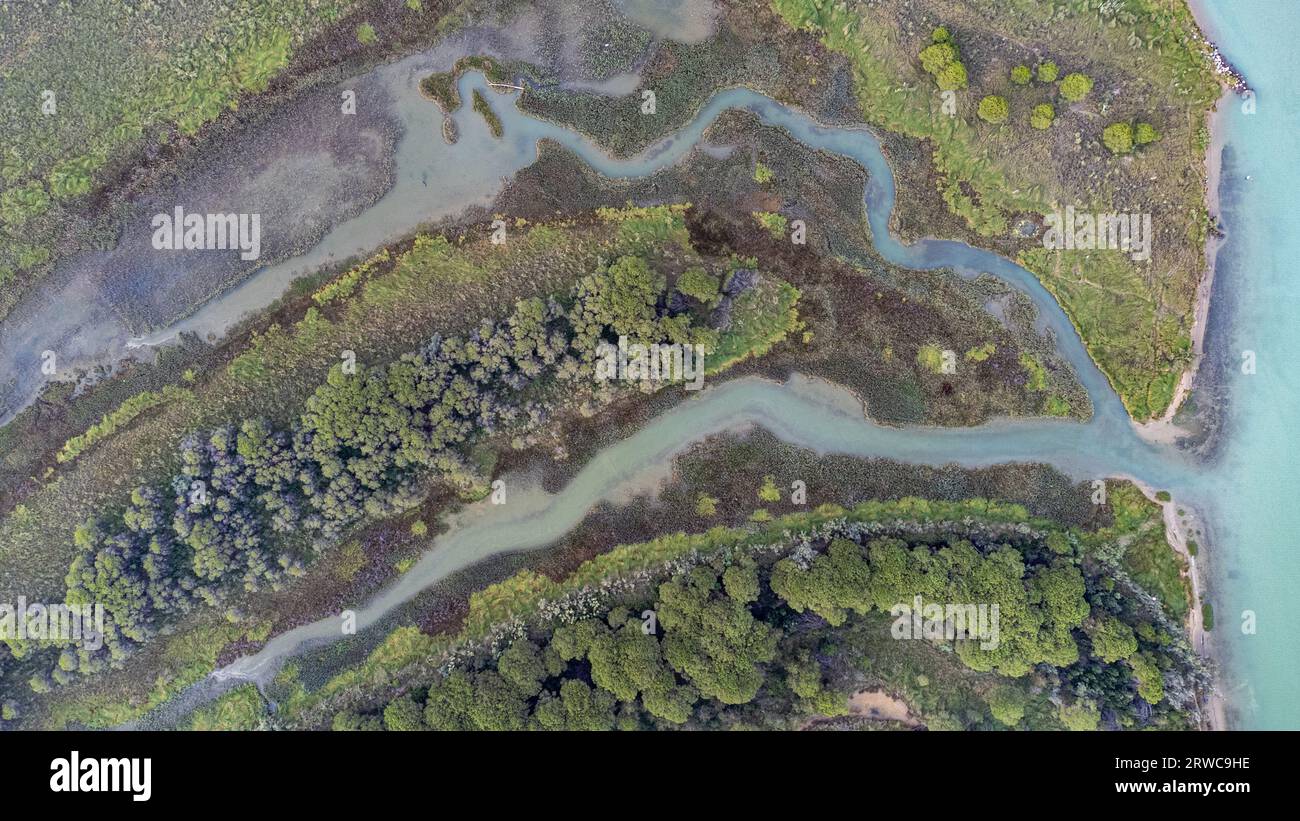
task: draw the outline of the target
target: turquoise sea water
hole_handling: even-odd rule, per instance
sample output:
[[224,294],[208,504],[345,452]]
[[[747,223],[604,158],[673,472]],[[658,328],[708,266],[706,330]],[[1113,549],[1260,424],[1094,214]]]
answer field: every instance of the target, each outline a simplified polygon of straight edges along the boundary
[[[1296,354],[1300,349],[1300,216],[1300,93],[1295,84],[1294,41],[1300,29],[1300,4],[1278,0],[1218,0],[1200,5],[1197,14],[1207,32],[1256,92],[1255,113],[1245,113],[1241,100],[1223,108],[1218,117],[1227,149],[1221,190],[1228,237],[1219,254],[1216,295],[1224,298],[1211,309],[1217,338],[1210,341],[1211,352],[1224,357],[1230,416],[1220,464],[1214,472],[1214,494],[1209,516],[1214,535],[1213,556],[1217,641],[1225,653],[1229,701],[1239,712],[1238,727],[1300,729],[1300,701],[1296,697],[1300,660],[1300,566],[1300,379]],[[1242,351],[1255,351],[1257,370],[1253,376],[1242,373]],[[1246,610],[1255,615],[1256,633],[1242,633]]]

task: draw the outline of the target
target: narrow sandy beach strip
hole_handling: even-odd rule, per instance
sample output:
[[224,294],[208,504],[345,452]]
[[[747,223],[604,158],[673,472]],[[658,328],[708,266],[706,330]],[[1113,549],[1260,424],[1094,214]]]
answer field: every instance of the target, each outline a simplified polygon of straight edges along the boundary
[[[1172,423],[1173,418],[1192,390],[1204,355],[1204,342],[1218,253],[1224,237],[1214,234],[1207,237],[1205,246],[1206,270],[1197,291],[1192,327],[1193,361],[1180,377],[1170,404],[1160,419],[1134,425],[1139,434],[1149,441],[1171,444],[1186,432]],[[1224,84],[1222,93],[1209,119],[1210,140],[1205,160],[1206,170],[1205,202],[1209,215],[1217,221],[1220,208],[1220,190],[1223,148],[1225,144],[1223,121],[1228,106],[1236,103],[1237,97],[1248,89],[1248,84],[1224,58],[1212,39],[1200,0],[1187,0],[1188,6],[1205,42],[1212,50],[1216,72]]]
[[[1163,444],[1172,444],[1181,436],[1187,435],[1187,431],[1173,423],[1173,418],[1192,391],[1204,356],[1204,342],[1216,269],[1217,256],[1225,237],[1212,233],[1205,241],[1205,272],[1198,286],[1194,309],[1191,335],[1193,360],[1181,375],[1170,404],[1160,419],[1142,423],[1134,422],[1135,429],[1145,440]],[[1222,153],[1225,142],[1221,122],[1224,108],[1236,101],[1236,91],[1225,89],[1208,121],[1211,137],[1206,157],[1206,183],[1205,198],[1208,214],[1217,221],[1220,203],[1219,193],[1222,165]]]
[[1192,604],[1184,625],[1191,648],[1212,667],[1216,677],[1213,690],[1202,695],[1202,728],[1210,730],[1227,730],[1226,704],[1219,688],[1218,660],[1214,652],[1214,646],[1204,626],[1202,606],[1205,602],[1203,584],[1196,557],[1189,549],[1190,532],[1198,523],[1195,513],[1183,506],[1183,516],[1179,515],[1180,505],[1176,499],[1161,501],[1152,487],[1136,480],[1131,480],[1149,500],[1161,505],[1168,544],[1185,561],[1192,590]]
[[[1171,548],[1181,555],[1187,563],[1194,602],[1187,620],[1188,638],[1194,650],[1211,665],[1215,676],[1214,689],[1204,695],[1202,727],[1212,730],[1228,730],[1226,701],[1222,693],[1222,674],[1212,641],[1204,627],[1202,609],[1206,594],[1196,559],[1188,549],[1188,530],[1196,520],[1194,512],[1189,510],[1186,523],[1179,517],[1176,501],[1160,502],[1150,487],[1137,483],[1148,498],[1162,505],[1167,538]],[[1205,242],[1205,273],[1197,289],[1192,331],[1193,361],[1181,376],[1170,404],[1160,419],[1141,424],[1133,422],[1138,434],[1149,441],[1171,445],[1187,432],[1173,422],[1173,418],[1192,391],[1204,357],[1204,343],[1218,254],[1225,237],[1212,233]],[[1226,142],[1224,121],[1228,107],[1235,104],[1245,82],[1234,74],[1235,82],[1227,83],[1209,118],[1210,140],[1205,160],[1206,168],[1205,202],[1210,217],[1217,221],[1220,209],[1220,192],[1223,150]],[[1218,55],[1205,23],[1205,15],[1197,0],[1188,0],[1188,5],[1204,37]]]

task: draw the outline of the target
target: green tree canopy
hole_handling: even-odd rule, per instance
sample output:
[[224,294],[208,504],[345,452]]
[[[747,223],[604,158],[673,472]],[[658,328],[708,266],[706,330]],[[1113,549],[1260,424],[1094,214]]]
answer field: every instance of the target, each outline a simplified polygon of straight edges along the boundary
[[1117,618],[1109,617],[1090,621],[1084,628],[1092,640],[1094,654],[1103,661],[1109,664],[1126,659],[1133,655],[1138,649],[1137,639],[1132,629]]
[[1138,122],[1134,129],[1134,140],[1137,145],[1145,145],[1160,140],[1160,135],[1156,129],[1149,123],[1143,122]]
[[1133,149],[1133,132],[1131,126],[1127,123],[1122,122],[1109,125],[1103,131],[1103,142],[1112,153],[1116,155],[1130,153]]
[[717,572],[706,566],[697,566],[686,574],[660,586],[657,610],[665,630],[663,644],[664,656],[675,670],[686,675],[705,697],[714,698],[727,704],[741,704],[752,700],[763,683],[762,665],[775,659],[778,634],[770,627],[755,619],[745,604],[731,598],[719,589]]
[[995,687],[988,693],[987,700],[992,716],[1000,723],[1008,727],[1015,727],[1020,723],[1026,713],[1027,699],[1024,690],[1013,684],[1003,684]]
[[1005,122],[1009,115],[1009,105],[1005,97],[995,95],[988,95],[981,99],[978,108],[978,117],[992,124],[999,124]]
[[934,76],[939,87],[944,90],[957,90],[965,87],[967,82],[967,72],[961,61],[958,47],[946,28],[938,26],[932,34],[932,42],[920,51],[919,56],[922,67],[926,72]]
[[1054,121],[1055,113],[1053,106],[1048,103],[1042,103],[1037,105],[1032,109],[1030,122],[1032,127],[1041,130],[1049,128]]
[[383,721],[385,728],[391,731],[411,731],[424,729],[424,724],[422,719],[423,709],[409,694],[398,698],[388,704],[385,708],[383,714]]
[[771,578],[772,589],[796,612],[813,611],[833,625],[843,624],[850,610],[862,614],[868,612],[871,606],[870,593],[871,570],[858,545],[845,539],[835,539],[825,553],[815,558],[806,569],[793,559],[783,559],[774,566]]
[[1060,83],[1060,91],[1064,99],[1070,102],[1077,102],[1086,97],[1093,87],[1093,80],[1086,75],[1079,73],[1070,73],[1063,78]]

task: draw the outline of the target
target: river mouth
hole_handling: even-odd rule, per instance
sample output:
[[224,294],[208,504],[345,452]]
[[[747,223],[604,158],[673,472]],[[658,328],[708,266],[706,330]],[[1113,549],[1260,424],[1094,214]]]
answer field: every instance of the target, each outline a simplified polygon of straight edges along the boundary
[[[1130,478],[1173,492],[1181,503],[1194,507],[1202,487],[1190,459],[1176,450],[1141,438],[1115,392],[1087,353],[1078,334],[1055,300],[1029,271],[996,254],[955,241],[927,239],[906,246],[888,231],[896,197],[893,174],[874,134],[867,127],[831,127],[749,88],[728,88],[712,95],[689,124],[630,158],[615,158],[583,135],[528,115],[514,105],[513,94],[491,88],[482,72],[466,71],[457,82],[462,101],[480,92],[503,125],[503,138],[494,138],[485,120],[465,106],[453,114],[460,137],[453,146],[435,137],[441,114],[420,93],[418,83],[433,65],[427,55],[418,55],[376,70],[404,127],[395,156],[395,185],[370,208],[334,229],[308,254],[265,269],[175,325],[133,342],[142,346],[163,344],[183,333],[219,338],[239,318],[278,298],[298,276],[338,256],[383,243],[431,219],[490,202],[501,187],[501,172],[514,173],[535,161],[539,140],[556,141],[608,179],[645,177],[679,161],[700,146],[705,131],[724,112],[738,108],[810,147],[850,158],[868,171],[862,202],[876,252],[888,262],[907,269],[950,268],[963,277],[994,276],[1027,295],[1036,307],[1043,332],[1049,334],[1087,392],[1093,411],[1090,421],[997,419],[972,429],[881,427],[865,419],[860,402],[842,388],[797,376],[783,384],[745,377],[708,390],[659,417],[635,435],[600,452],[559,494],[549,495],[534,485],[515,498],[508,520],[487,506],[473,506],[459,513],[413,568],[355,612],[358,631],[376,626],[397,607],[450,574],[503,553],[542,549],[573,528],[598,501],[662,482],[681,449],[711,433],[758,426],[789,443],[814,450],[928,465],[975,467],[1006,463],[1047,463],[1076,479]],[[267,685],[289,657],[340,639],[338,619],[326,618],[273,637],[258,653],[233,661],[176,701],[191,707],[245,680]]]
[[[912,269],[949,268],[968,278],[989,274],[1027,294],[1037,309],[1043,328],[1078,375],[1094,408],[1090,422],[998,419],[974,429],[888,428],[864,420],[860,403],[838,387],[796,376],[784,384],[746,377],[716,387],[656,419],[640,433],[601,453],[558,494],[529,485],[506,521],[473,507],[458,516],[411,571],[360,610],[359,628],[375,628],[402,603],[449,574],[507,551],[541,549],[554,542],[599,501],[658,484],[681,448],[711,433],[760,426],[787,442],[823,452],[896,459],[916,464],[976,467],[1013,462],[1046,462],[1078,480],[1126,476],[1174,493],[1181,504],[1200,509],[1212,506],[1218,475],[1166,445],[1143,440],[1062,310],[1032,274],[1001,256],[957,242],[930,239],[904,245],[888,231],[896,197],[894,177],[871,129],[832,127],[749,88],[727,88],[710,97],[690,124],[632,157],[617,158],[583,135],[527,115],[476,71],[464,73],[458,83],[463,100],[480,91],[505,128],[500,140],[467,105],[452,115],[459,137],[453,146],[437,138],[441,114],[418,94],[418,79],[463,55],[463,46],[438,47],[323,91],[313,106],[334,106],[334,92],[351,89],[380,102],[382,129],[364,139],[320,149],[306,165],[331,164],[337,174],[318,189],[324,198],[391,164],[391,178],[366,194],[368,206],[343,208],[331,226],[304,224],[305,236],[324,233],[307,251],[261,269],[207,301],[197,310],[156,331],[140,334],[138,318],[124,321],[120,304],[85,297],[88,312],[8,350],[40,349],[42,344],[70,347],[75,366],[141,354],[190,333],[208,341],[221,338],[242,319],[279,299],[295,280],[329,264],[361,254],[423,225],[492,203],[506,178],[535,161],[539,140],[554,140],[607,178],[645,177],[703,149],[702,136],[719,115],[738,108],[810,147],[851,158],[869,172],[862,205],[878,254],[893,264]],[[324,619],[273,638],[260,652],[226,666],[178,701],[206,700],[232,683],[251,680],[265,685],[288,658],[336,639],[338,624]],[[168,314],[164,272],[158,267],[152,276],[120,283],[133,303],[153,299],[153,320]],[[65,296],[87,296],[93,270],[106,261],[96,256],[73,265]],[[256,184],[276,188],[303,166],[288,163],[265,171]],[[694,38],[708,21],[693,18],[675,35]],[[37,383],[14,386],[14,408]],[[340,151],[357,153],[354,166],[334,163]],[[30,363],[14,360],[4,372],[25,373]],[[177,296],[175,304],[199,301],[191,294]],[[144,240],[132,234],[127,250]]]
[[[448,518],[446,531],[432,541],[416,564],[354,612],[356,633],[376,639],[392,625],[392,616],[426,590],[478,564],[514,554],[544,550],[575,529],[599,503],[619,504],[656,490],[672,477],[675,459],[696,444],[718,434],[763,429],[782,442],[820,454],[835,454],[867,459],[884,458],[911,464],[972,469],[1005,464],[1048,464],[1076,482],[1102,477],[1127,478],[1172,491],[1181,506],[1198,507],[1202,488],[1183,482],[1189,466],[1184,455],[1139,440],[1130,428],[1107,431],[1105,421],[997,419],[973,429],[880,426],[865,418],[860,400],[849,390],[824,380],[794,374],[783,383],[749,375],[711,386],[659,415],[636,432],[595,454],[559,492],[548,493],[534,476],[504,477],[513,490],[510,505],[503,508],[484,498]],[[168,723],[244,682],[267,688],[290,658],[318,651],[345,638],[338,616],[329,616],[273,637],[257,652],[227,664],[156,711],[144,723]]]

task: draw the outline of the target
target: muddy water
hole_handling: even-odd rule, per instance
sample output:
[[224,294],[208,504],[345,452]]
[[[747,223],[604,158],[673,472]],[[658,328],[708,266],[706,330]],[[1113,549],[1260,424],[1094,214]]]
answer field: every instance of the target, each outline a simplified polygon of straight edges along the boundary
[[[461,213],[471,205],[488,203],[518,163],[495,156],[481,119],[459,115],[466,148],[454,154],[440,152],[440,115],[418,92],[418,80],[429,72],[448,69],[465,54],[484,53],[533,61],[542,23],[531,8],[506,25],[466,29],[426,52],[345,81],[307,91],[278,109],[268,120],[204,143],[191,161],[195,169],[178,180],[165,180],[141,197],[125,220],[116,248],[70,256],[0,324],[0,425],[33,401],[48,379],[72,379],[76,373],[129,358],[152,359],[154,346],[174,341],[181,330],[193,330],[203,341],[215,341],[240,318],[273,302],[295,278],[369,250],[423,222]],[[238,250],[155,250],[153,216],[172,213],[178,204],[188,213],[255,213],[261,216],[261,258],[243,261]],[[57,373],[47,377],[40,368],[45,350],[57,354]],[[355,99],[355,114],[344,114],[344,94]],[[198,305],[203,318],[179,321]]]

